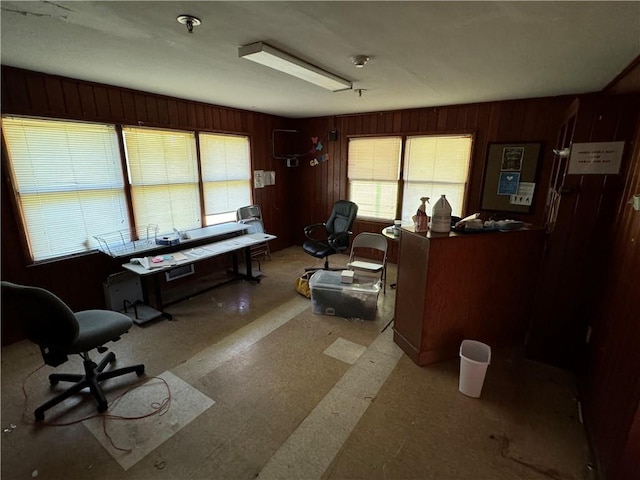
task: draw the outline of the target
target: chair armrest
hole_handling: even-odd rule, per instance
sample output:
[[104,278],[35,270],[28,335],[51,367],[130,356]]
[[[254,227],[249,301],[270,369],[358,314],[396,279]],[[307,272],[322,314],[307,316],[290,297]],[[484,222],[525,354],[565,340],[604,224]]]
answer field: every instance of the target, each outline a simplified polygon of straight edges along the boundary
[[315,223],[317,224],[312,224],[305,227],[304,228],[304,232],[307,238],[311,240],[317,241],[318,239],[314,237],[314,233],[317,229],[321,228],[323,229],[324,237],[322,238],[326,237],[327,232],[326,229],[326,224],[324,223]]
[[353,232],[347,231],[343,232],[339,232],[331,235],[327,238],[329,245],[337,251],[345,250],[348,246],[349,242],[349,238],[352,233]]

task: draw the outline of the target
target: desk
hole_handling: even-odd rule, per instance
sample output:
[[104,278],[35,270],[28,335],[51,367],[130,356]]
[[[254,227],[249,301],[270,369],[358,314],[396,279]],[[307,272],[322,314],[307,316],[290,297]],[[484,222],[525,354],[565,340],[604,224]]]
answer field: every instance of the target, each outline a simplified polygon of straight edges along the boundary
[[418,366],[457,357],[462,339],[476,339],[495,348],[524,344],[536,291],[537,274],[544,244],[545,233],[543,229],[472,234],[446,233],[416,233],[404,226],[401,230],[394,323],[394,341]]
[[400,231],[398,228],[397,233],[397,235],[393,233],[394,225],[390,225],[383,228],[381,232],[384,236],[388,238],[396,241],[399,240],[399,235]]
[[[158,311],[163,309],[163,305],[159,280],[160,274],[178,267],[184,266],[227,253],[233,253],[233,274],[258,282],[260,278],[253,276],[250,247],[277,238],[276,236],[264,233],[253,233],[234,237],[224,240],[181,250],[173,253],[180,253],[186,258],[164,266],[148,269],[139,264],[129,262],[122,265],[122,267],[140,276],[144,283],[147,279],[153,279]],[[244,249],[246,270],[243,275],[239,271],[236,253]],[[165,314],[169,319],[171,315]]]
[[180,243],[172,246],[162,245],[155,244],[155,239],[149,238],[144,240],[132,241],[124,241],[126,236],[124,232],[113,232],[108,234],[95,237],[99,244],[98,249],[113,258],[131,258],[154,254],[153,252],[174,252],[181,249],[184,249],[186,245],[200,245],[204,243],[208,240],[214,242],[216,238],[226,238],[230,236],[242,235],[248,233],[248,225],[234,222],[229,222],[222,224],[214,225],[195,229],[184,232],[187,238],[181,238]]
[[[400,237],[400,229],[398,228],[394,234],[394,224],[383,228],[381,233],[386,237],[394,241],[399,241]],[[395,283],[391,284],[390,282],[389,286],[393,289],[396,288],[397,284]]]

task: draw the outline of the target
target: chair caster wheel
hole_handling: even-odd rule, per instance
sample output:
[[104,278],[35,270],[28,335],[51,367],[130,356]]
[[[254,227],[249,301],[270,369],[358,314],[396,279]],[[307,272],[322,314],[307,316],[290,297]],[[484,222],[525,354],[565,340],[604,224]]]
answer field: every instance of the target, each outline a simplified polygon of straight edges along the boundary
[[98,404],[98,405],[97,409],[99,413],[101,413],[105,412],[108,408],[108,404],[106,403],[102,404]]
[[59,380],[55,379],[49,379],[50,385],[50,386],[54,386],[58,384],[59,382]]
[[44,412],[35,411],[34,417],[35,415],[35,420],[38,422],[44,421],[45,415],[44,417]]
[[143,368],[137,369],[136,372],[137,376],[139,377],[144,375],[145,373],[145,371],[144,366]]

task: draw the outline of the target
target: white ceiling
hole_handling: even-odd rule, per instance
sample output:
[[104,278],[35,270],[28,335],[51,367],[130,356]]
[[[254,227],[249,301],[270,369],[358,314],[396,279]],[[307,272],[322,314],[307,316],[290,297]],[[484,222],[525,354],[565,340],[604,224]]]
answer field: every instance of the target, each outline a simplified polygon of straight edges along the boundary
[[[401,1],[317,2],[184,2],[164,1],[116,2],[54,1],[37,2],[1,1],[1,61],[7,65],[210,103],[295,118],[593,92],[601,90],[640,54],[640,2],[405,2]],[[355,83],[353,88],[366,90],[361,97],[354,91],[332,93],[298,79],[238,57],[238,46],[263,41]],[[190,34],[175,18],[181,14],[195,15],[203,22]],[[365,68],[355,69],[350,57],[364,53],[372,58]]]

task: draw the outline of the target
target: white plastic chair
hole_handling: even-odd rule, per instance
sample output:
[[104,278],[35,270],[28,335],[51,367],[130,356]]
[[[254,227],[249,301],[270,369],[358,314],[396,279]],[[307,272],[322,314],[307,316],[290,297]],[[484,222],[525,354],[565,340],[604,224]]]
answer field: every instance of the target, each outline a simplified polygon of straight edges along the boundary
[[[383,234],[364,232],[357,235],[353,240],[350,257],[347,266],[348,269],[373,274],[380,274],[380,280],[383,285],[383,292],[386,293],[386,259],[388,246],[386,237]],[[367,250],[369,254],[373,250],[377,251],[383,256],[381,261],[368,259],[362,261],[363,255]]]

